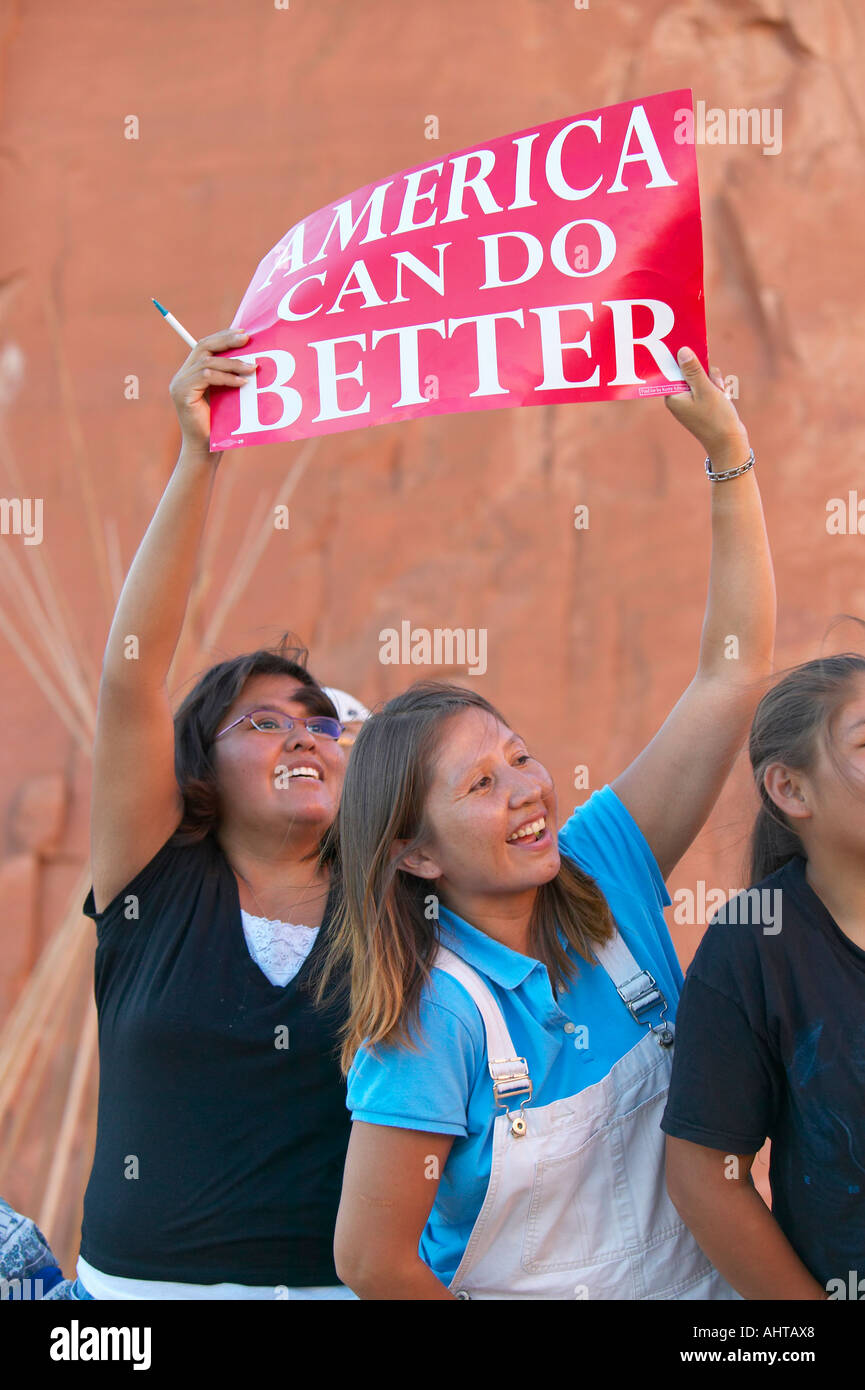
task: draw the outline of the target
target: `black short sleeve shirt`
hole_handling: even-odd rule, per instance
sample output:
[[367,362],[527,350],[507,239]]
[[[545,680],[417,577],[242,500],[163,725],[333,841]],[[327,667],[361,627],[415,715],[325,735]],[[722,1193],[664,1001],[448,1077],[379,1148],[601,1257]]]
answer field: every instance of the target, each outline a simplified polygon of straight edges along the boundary
[[851,1269],[865,1277],[865,952],[842,932],[806,880],[806,860],[798,856],[760,884],[731,900],[711,922],[689,969],[678,1008],[672,1083],[661,1127],[670,1135],[731,1153],[752,1153],[771,1138],[770,1180],[775,1218],[808,1270],[824,1285],[832,1278],[847,1280]]
[[92,889],[83,910],[96,921],[95,993],[99,1019],[100,1085],[95,1158],[85,1198],[81,1255],[96,1268],[123,1277],[187,1282],[303,1285],[334,1284],[333,1234],[350,1123],[337,1059],[338,1031],[346,1015],[346,990],[337,986],[323,1009],[316,1009],[307,985],[327,941],[334,902],[333,888],[319,935],[299,974],[284,987],[272,985],[250,956],[244,937],[235,877],[216,839],[181,847],[169,841],[102,913],[95,913]]

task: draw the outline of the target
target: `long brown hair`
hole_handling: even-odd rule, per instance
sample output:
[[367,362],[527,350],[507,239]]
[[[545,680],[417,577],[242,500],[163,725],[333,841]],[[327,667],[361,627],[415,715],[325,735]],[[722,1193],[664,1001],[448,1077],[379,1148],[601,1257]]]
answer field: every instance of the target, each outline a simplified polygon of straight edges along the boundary
[[761,805],[751,834],[749,884],[757,884],[798,855],[806,856],[804,847],[793,825],[770,797],[763,783],[765,771],[775,761],[805,773],[813,769],[821,741],[841,777],[852,785],[852,780],[839,757],[834,742],[834,724],[843,704],[850,698],[852,681],[865,673],[865,656],[850,652],[839,655],[815,659],[790,669],[761,700],[754,715],[749,741],[749,754]]
[[255,675],[287,675],[305,687],[292,697],[312,713],[338,717],[331,700],[306,667],[308,650],[296,642],[288,641],[294,635],[287,632],[276,646],[240,655],[212,666],[199,679],[180,705],[174,717],[175,743],[175,773],[184,801],[183,820],[172,838],[176,844],[191,844],[202,840],[217,827],[222,812],[212,752],[213,742],[221,723],[248,680]]
[[[323,997],[330,975],[347,967],[351,978],[351,1014],[343,1030],[342,1067],[346,1073],[361,1043],[393,1042],[412,1047],[411,1033],[418,1023],[421,990],[429,976],[439,937],[434,883],[402,869],[390,851],[396,840],[409,841],[403,853],[410,853],[428,838],[425,805],[446,720],[465,709],[479,709],[506,723],[497,710],[476,692],[441,681],[419,681],[364,722],[350,755],[338,816],[328,835],[338,840],[341,869],[340,900],[333,927],[329,953],[318,981],[318,998]],[[547,965],[554,989],[574,975],[576,966],[563,947],[556,928],[583,959],[592,960],[591,946],[606,941],[615,931],[610,909],[595,881],[564,855],[556,878],[538,888],[528,927],[533,954]]]

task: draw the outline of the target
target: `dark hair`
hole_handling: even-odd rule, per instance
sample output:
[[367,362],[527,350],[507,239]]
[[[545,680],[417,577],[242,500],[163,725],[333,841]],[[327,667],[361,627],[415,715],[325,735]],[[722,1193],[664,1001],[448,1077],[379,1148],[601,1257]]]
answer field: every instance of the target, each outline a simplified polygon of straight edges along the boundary
[[[466,709],[479,709],[506,723],[497,710],[476,692],[441,681],[419,681],[366,720],[351,751],[339,812],[329,834],[340,839],[340,898],[328,956],[319,978],[319,998],[323,997],[330,976],[348,965],[351,976],[351,1015],[343,1031],[342,1066],[346,1072],[361,1042],[391,1041],[410,1046],[411,1027],[418,1022],[420,995],[436,951],[439,937],[434,883],[403,870],[390,852],[395,841],[407,839],[406,854],[426,840],[425,806],[438,748],[448,719]],[[573,976],[576,966],[564,949],[557,929],[586,960],[593,960],[590,947],[611,938],[615,929],[608,904],[595,881],[564,855],[556,877],[538,888],[528,928],[532,952],[547,965],[554,989]]]
[[287,675],[305,686],[291,697],[312,713],[339,717],[332,701],[306,668],[308,649],[296,643],[288,644],[293,634],[286,633],[275,647],[261,649],[220,662],[207,670],[183,700],[174,717],[175,743],[175,772],[184,802],[183,818],[173,838],[176,844],[190,844],[201,840],[218,826],[221,813],[219,793],[211,752],[214,738],[222,721],[248,680],[255,675]]
[[780,762],[807,774],[814,766],[820,740],[824,745],[840,776],[852,784],[852,780],[837,754],[834,743],[834,727],[837,715],[849,696],[850,685],[855,677],[865,674],[865,657],[851,651],[840,655],[819,658],[790,669],[760,701],[753,720],[749,741],[750,760],[761,805],[751,834],[750,851],[750,885],[757,884],[796,856],[805,854],[803,843],[788,819],[768,794],[763,783],[765,771],[772,762]]

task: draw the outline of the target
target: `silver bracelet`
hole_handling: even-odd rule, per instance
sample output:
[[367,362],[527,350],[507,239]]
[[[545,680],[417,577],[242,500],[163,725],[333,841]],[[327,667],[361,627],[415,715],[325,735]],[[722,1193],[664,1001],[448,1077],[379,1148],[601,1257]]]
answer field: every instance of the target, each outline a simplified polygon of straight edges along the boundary
[[711,469],[711,462],[710,457],[706,456],[705,465],[707,477],[714,482],[726,480],[742,475],[755,465],[755,457],[753,449],[751,447],[749,457],[744,464],[736,468],[721,472],[713,472]]

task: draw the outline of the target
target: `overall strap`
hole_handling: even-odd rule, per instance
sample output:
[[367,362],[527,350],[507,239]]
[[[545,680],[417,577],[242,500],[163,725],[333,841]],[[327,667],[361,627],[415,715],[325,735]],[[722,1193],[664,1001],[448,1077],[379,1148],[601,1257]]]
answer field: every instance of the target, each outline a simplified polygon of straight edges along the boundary
[[[664,1019],[669,1005],[653,976],[647,971],[640,968],[618,929],[612,938],[602,945],[595,945],[592,949],[598,961],[610,977],[620,997],[636,1022],[647,1026],[662,1047],[672,1046],[674,1039],[673,1025]],[[661,1009],[658,1020],[654,1023],[644,1015],[657,1008]]]
[[522,1104],[531,1099],[532,1087],[526,1058],[518,1057],[500,1009],[490,990],[475,970],[448,948],[440,945],[432,964],[449,974],[465,987],[479,1010],[486,1032],[488,1063],[496,1105],[507,1109],[509,1100],[518,1095],[525,1097]]

